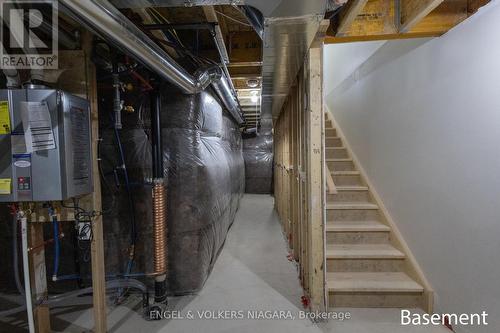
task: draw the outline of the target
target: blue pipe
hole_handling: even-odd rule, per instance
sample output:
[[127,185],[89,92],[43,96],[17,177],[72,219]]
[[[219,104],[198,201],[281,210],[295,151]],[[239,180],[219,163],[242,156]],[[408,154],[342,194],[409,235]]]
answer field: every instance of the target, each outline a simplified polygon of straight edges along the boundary
[[[131,211],[132,224],[131,225],[131,246],[135,247],[136,240],[137,236],[136,227],[135,216],[135,212],[134,205],[131,192],[130,183],[128,175],[128,171],[126,167],[125,156],[118,129],[114,126],[114,132],[118,147],[122,164],[122,166],[124,173],[125,183],[126,189],[128,196],[129,204]],[[126,275],[131,273],[132,266],[134,259],[134,254],[128,261],[126,271]]]

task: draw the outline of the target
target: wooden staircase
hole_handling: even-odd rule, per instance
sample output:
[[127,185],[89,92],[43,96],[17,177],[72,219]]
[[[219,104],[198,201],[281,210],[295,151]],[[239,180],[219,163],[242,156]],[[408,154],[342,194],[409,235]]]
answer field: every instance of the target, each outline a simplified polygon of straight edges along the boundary
[[327,112],[325,128],[325,142],[326,172],[331,174],[326,191],[326,210],[327,214],[326,235],[326,282],[329,294],[329,307],[374,307],[421,308],[428,312],[432,312],[432,291],[388,214],[350,152],[334,125],[333,121]]

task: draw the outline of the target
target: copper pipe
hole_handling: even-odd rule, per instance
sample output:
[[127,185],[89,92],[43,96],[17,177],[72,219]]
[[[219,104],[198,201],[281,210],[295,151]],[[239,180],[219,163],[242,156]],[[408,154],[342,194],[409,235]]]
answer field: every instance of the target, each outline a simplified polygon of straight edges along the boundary
[[155,179],[154,181],[152,197],[153,199],[153,230],[154,252],[154,275],[164,275],[167,271],[167,240],[166,236],[167,232],[166,200],[166,192],[164,183],[162,179]]

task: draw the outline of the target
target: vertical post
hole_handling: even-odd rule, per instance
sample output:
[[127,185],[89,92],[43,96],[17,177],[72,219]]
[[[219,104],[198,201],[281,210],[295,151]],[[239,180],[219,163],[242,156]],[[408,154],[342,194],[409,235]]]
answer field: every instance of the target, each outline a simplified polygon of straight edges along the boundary
[[[90,103],[91,113],[92,143],[93,184],[94,191],[85,200],[89,209],[101,212],[102,208],[100,178],[98,171],[98,163],[97,148],[99,137],[98,106],[97,93],[96,71],[94,66],[91,61],[92,41],[93,35],[89,32],[82,33],[82,48],[85,53],[85,58],[87,78],[87,97]],[[99,214],[92,222],[93,236],[91,247],[91,261],[92,277],[93,297],[94,333],[104,333],[107,331],[106,312],[105,272],[104,257],[104,247],[102,218]]]
[[[43,246],[32,249],[29,254],[30,264],[30,278],[32,295],[38,305],[33,308],[33,313],[36,332],[41,333],[51,333],[49,307],[45,304],[39,304],[39,301],[47,299],[47,284],[45,258],[45,250]],[[31,247],[44,243],[43,224],[44,223],[32,222],[28,224],[28,235],[29,243]]]
[[309,208],[308,212],[309,218],[308,234],[309,266],[309,289],[312,311],[318,311],[326,310],[325,304],[324,249],[323,193],[323,167],[324,163],[322,155],[323,147],[323,140],[322,135],[324,119],[323,107],[322,72],[322,47],[314,47],[309,50],[307,73],[308,78],[307,87],[309,93],[308,106],[306,111],[308,119],[308,176]]
[[21,232],[22,250],[23,262],[24,282],[25,288],[26,308],[28,320],[29,333],[35,333],[35,328],[33,312],[32,296],[31,285],[30,273],[31,271],[29,262],[28,247],[28,231],[27,218],[23,210],[19,215],[21,223]]

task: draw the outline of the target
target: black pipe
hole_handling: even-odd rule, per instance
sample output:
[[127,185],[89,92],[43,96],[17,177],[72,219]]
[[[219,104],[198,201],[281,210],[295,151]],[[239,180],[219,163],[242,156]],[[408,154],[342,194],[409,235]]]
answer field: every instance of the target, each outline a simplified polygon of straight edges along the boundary
[[155,294],[154,299],[155,303],[166,303],[167,301],[166,281],[166,280],[162,281],[155,281]]
[[161,128],[161,99],[157,89],[156,89],[150,93],[151,117],[152,139],[152,149],[153,157],[152,155],[153,165],[153,178],[164,178],[163,163],[162,149]]
[[[161,97],[158,91],[158,87],[150,93],[151,123],[152,139],[153,178],[160,179],[164,177],[162,148],[161,127]],[[158,281],[155,281],[155,294],[154,299],[156,303],[166,303],[167,299],[166,284],[166,280]]]

